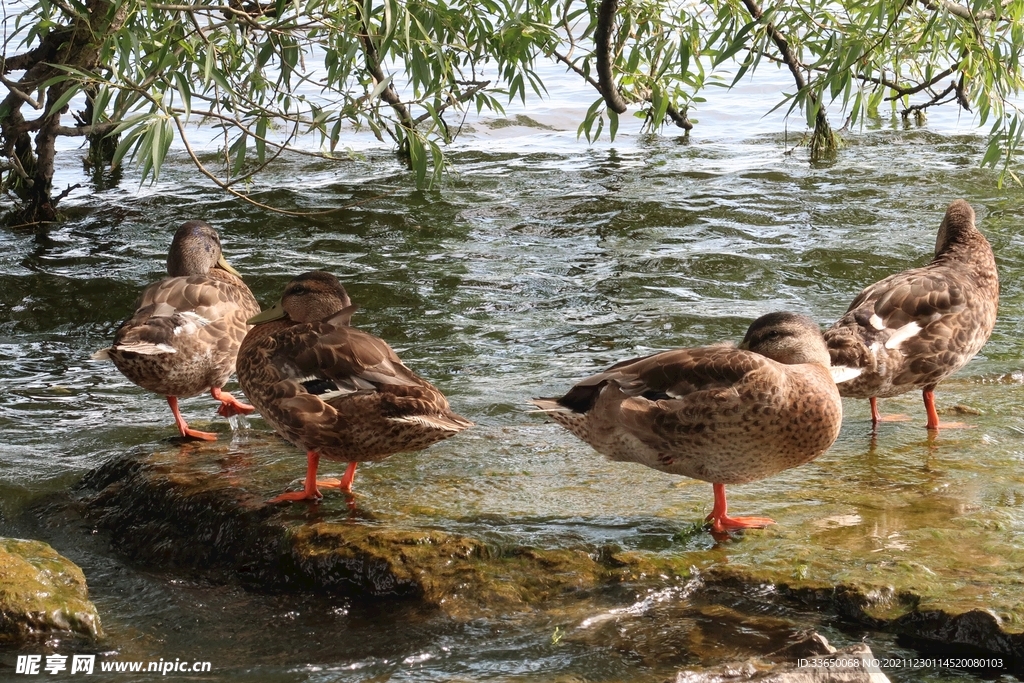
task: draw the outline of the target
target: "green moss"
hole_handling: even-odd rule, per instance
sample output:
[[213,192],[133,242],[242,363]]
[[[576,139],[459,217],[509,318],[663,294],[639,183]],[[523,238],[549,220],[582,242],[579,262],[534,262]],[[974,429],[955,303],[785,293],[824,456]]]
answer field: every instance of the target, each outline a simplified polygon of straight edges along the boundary
[[100,620],[95,608],[88,599],[85,578],[80,568],[54,551],[49,545],[36,541],[5,538],[0,538],[0,640],[18,640],[35,634],[59,631],[68,631],[95,638],[101,634]]

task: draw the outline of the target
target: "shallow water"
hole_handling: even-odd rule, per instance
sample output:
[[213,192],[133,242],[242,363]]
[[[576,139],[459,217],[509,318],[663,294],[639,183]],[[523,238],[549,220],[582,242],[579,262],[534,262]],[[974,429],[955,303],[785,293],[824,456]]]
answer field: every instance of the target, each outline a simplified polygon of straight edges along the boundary
[[[679,668],[768,652],[801,623],[845,644],[865,638],[877,654],[916,652],[884,634],[839,629],[833,620],[762,599],[708,594],[686,580],[649,596],[610,590],[605,603],[461,623],[407,606],[374,607],[314,596],[262,595],[129,565],[107,551],[105,540],[41,503],[60,498],[84,473],[132,447],[165,448],[174,431],[167,406],[88,355],[106,344],[144,285],[161,276],[170,235],[185,218],[206,218],[221,232],[226,254],[265,305],[274,302],[290,276],[316,267],[337,274],[361,308],[354,323],[388,340],[410,366],[439,386],[478,427],[426,451],[360,467],[357,488],[361,523],[434,528],[541,547],[616,546],[672,554],[698,552],[708,563],[770,567],[791,573],[897,582],[910,571],[934,599],[1008,605],[1024,602],[1017,575],[1024,564],[1024,418],[1018,410],[1024,377],[1020,359],[1023,190],[997,187],[995,173],[977,168],[985,142],[941,119],[930,127],[907,128],[883,122],[850,134],[837,162],[812,166],[778,123],[736,115],[735,94],[707,107],[692,137],[629,135],[591,147],[575,141],[576,103],[569,94],[529,114],[557,131],[521,126],[491,128],[482,120],[452,149],[454,172],[439,191],[419,192],[390,155],[371,151],[358,163],[287,160],[259,181],[260,201],[287,208],[320,209],[359,205],[307,220],[267,213],[214,192],[182,158],[173,158],[156,185],[83,186],[67,201],[68,221],[43,237],[19,231],[0,233],[0,431],[0,535],[37,536],[83,566],[108,635],[100,649],[112,658],[211,660],[215,673],[257,681],[412,680],[664,680]],[[958,196],[970,200],[997,255],[1003,286],[999,322],[983,353],[937,391],[940,408],[961,404],[982,412],[961,417],[976,428],[927,437],[918,394],[882,401],[884,410],[911,415],[911,422],[885,424],[871,440],[866,401],[847,401],[845,425],[836,445],[817,461],[769,480],[729,489],[734,512],[772,515],[780,525],[720,545],[692,528],[711,509],[710,485],[607,461],[524,406],[529,397],[559,394],[576,380],[621,359],[662,349],[739,339],[752,319],[771,310],[794,310],[831,323],[865,284],[929,258],[946,204]],[[190,425],[219,432],[220,442],[188,451],[244,479],[253,465],[288,487],[304,474],[304,456],[276,439],[257,417],[231,435],[206,396],[181,402]],[[910,668],[887,672],[895,680],[978,680],[965,673]],[[329,495],[316,514],[326,519],[348,516],[345,501]],[[57,640],[23,649],[65,652],[87,645]],[[1020,630],[1020,612],[1000,612]],[[343,467],[327,462],[322,473],[339,475]],[[15,651],[0,649],[0,663],[9,664]],[[71,168],[59,182],[82,182]]]

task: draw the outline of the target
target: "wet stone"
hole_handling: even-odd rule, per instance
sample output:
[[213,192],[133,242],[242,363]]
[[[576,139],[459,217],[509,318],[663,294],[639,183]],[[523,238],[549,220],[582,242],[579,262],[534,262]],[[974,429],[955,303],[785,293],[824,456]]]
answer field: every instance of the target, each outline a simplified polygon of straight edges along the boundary
[[632,579],[642,570],[653,571],[654,565],[637,560],[628,563],[576,549],[505,548],[480,540],[432,529],[396,528],[376,522],[372,514],[355,511],[338,519],[311,504],[268,504],[273,488],[262,489],[251,480],[244,487],[238,477],[204,471],[199,461],[172,450],[150,453],[139,451],[111,462],[88,475],[82,485],[92,523],[109,532],[115,549],[143,563],[263,590],[325,591],[358,599],[415,599],[457,616],[516,611]]
[[0,538],[0,641],[19,641],[36,636],[60,632],[68,632],[95,639],[101,635],[100,620],[95,607],[89,600],[85,578],[80,568],[56,552],[48,545],[38,541],[7,538]]
[[[115,549],[136,561],[166,571],[268,591],[303,591],[338,595],[357,600],[413,600],[458,619],[533,614],[565,628],[565,641],[631,652],[651,666],[682,668],[700,663],[741,661],[782,651],[800,626],[770,615],[792,609],[834,615],[842,623],[898,635],[923,652],[944,647],[943,654],[1001,656],[1010,671],[1024,671],[1024,636],[1021,632],[1020,603],[1014,591],[950,590],[935,555],[903,564],[886,563],[872,547],[833,543],[854,526],[843,524],[822,528],[798,524],[739,535],[715,543],[699,530],[659,550],[623,550],[613,544],[591,546],[577,538],[549,539],[544,547],[530,547],[491,529],[477,537],[466,523],[461,534],[431,526],[427,516],[382,511],[387,503],[358,495],[349,509],[345,497],[330,491],[320,504],[268,504],[294,473],[293,461],[276,465],[254,449],[241,454],[224,445],[190,445],[130,452],[89,473],[79,489],[90,522],[106,533]],[[936,552],[960,561],[950,548],[964,539],[933,537]],[[757,632],[762,643],[745,649],[732,647],[746,632]],[[991,585],[1010,588],[1016,579],[1008,575]],[[638,595],[642,599],[628,610],[621,605]],[[820,535],[833,542],[811,546]],[[605,617],[592,615],[610,605]]]

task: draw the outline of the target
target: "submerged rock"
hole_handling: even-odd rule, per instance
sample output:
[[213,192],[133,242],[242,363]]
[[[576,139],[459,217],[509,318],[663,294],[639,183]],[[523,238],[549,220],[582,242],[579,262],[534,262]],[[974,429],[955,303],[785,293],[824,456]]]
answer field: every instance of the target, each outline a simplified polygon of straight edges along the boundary
[[7,538],[0,538],[0,640],[21,640],[34,635],[56,632],[70,632],[93,638],[101,636],[100,620],[94,605],[89,601],[85,578],[79,567],[53,550],[49,545],[38,541]]

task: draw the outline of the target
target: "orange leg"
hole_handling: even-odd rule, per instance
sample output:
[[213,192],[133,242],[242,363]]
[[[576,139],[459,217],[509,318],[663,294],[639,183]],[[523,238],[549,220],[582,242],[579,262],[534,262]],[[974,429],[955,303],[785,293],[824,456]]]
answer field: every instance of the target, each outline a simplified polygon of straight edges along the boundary
[[319,490],[316,475],[319,463],[319,455],[313,450],[307,451],[307,471],[303,491],[283,493],[271,499],[269,503],[288,501],[317,500],[323,497]]
[[958,422],[940,422],[934,402],[934,388],[924,389],[922,394],[927,414],[927,420],[926,427],[928,430],[937,431],[941,428],[973,428],[974,425]]
[[877,397],[871,397],[869,400],[871,409],[872,419],[872,425],[874,429],[879,422],[890,422],[907,421],[910,419],[908,416],[900,414],[888,415],[881,415],[877,409]]
[[211,387],[211,394],[215,400],[222,402],[217,411],[219,415],[226,417],[230,417],[241,414],[247,414],[252,413],[255,409],[253,406],[243,403],[234,398],[230,393],[224,392],[218,387]]
[[351,492],[351,486],[354,479],[357,462],[349,463],[342,480],[332,479],[318,480],[316,475],[319,463],[319,455],[310,449],[307,453],[307,471],[303,491],[295,492],[287,492],[279,495],[269,501],[271,503],[287,501],[317,500],[323,497],[318,487],[339,487],[342,492]]
[[200,431],[189,428],[179,411],[177,399],[175,396],[167,396],[166,399],[172,411],[176,425],[182,437],[210,441],[217,441],[217,436],[213,433]]
[[762,528],[775,523],[772,519],[764,517],[738,517],[732,518],[727,515],[727,504],[724,484],[713,483],[714,503],[713,511],[707,516],[706,521],[710,521],[712,530],[716,532],[721,532],[734,529],[755,528]]

